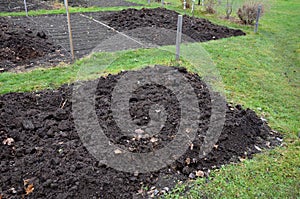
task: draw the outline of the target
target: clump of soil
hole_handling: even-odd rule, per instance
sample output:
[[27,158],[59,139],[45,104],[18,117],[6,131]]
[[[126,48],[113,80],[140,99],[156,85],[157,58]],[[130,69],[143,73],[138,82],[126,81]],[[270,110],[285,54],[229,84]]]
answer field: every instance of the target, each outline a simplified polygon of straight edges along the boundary
[[[164,8],[146,9],[145,8],[140,10],[134,9],[129,9],[123,10],[119,12],[112,13],[108,15],[103,18],[108,24],[110,26],[120,31],[124,31],[131,30],[142,27],[156,27],[174,30],[178,29],[177,28],[177,23],[178,13],[174,11],[168,10]],[[235,36],[241,36],[246,34],[243,31],[235,29],[231,29],[227,27],[218,25],[212,23],[206,19],[201,19],[184,15],[183,20],[183,33],[198,42],[202,42],[211,40],[215,40],[228,37]]]
[[[217,168],[227,163],[239,161],[239,158],[251,158],[253,154],[258,153],[262,149],[276,146],[281,143],[276,139],[279,135],[273,132],[252,110],[244,109],[239,105],[235,106],[227,104],[226,119],[222,133],[212,152],[202,159],[198,158],[199,148],[201,144],[201,140],[207,128],[211,114],[210,96],[206,85],[199,76],[192,74],[180,69],[179,71],[186,77],[195,90],[198,97],[200,110],[203,114],[199,123],[198,136],[194,141],[194,147],[187,150],[185,154],[169,167],[156,172],[136,175],[122,172],[109,168],[102,164],[90,154],[83,145],[76,131],[71,111],[72,85],[65,85],[56,90],[47,90],[39,92],[25,93],[11,93],[0,96],[0,192],[2,198],[64,198],[132,198],[134,194],[136,198],[155,193],[159,194],[174,186],[174,180],[184,180],[195,177],[196,171],[202,170],[206,176],[208,169]],[[98,79],[98,87],[96,93],[96,110],[100,125],[108,127],[104,130],[106,135],[113,143],[122,145],[126,148],[134,148],[133,152],[144,152],[156,150],[162,147],[171,140],[172,135],[176,134],[175,130],[179,120],[178,105],[176,98],[170,91],[157,85],[147,85],[137,89],[130,101],[131,105],[130,114],[139,121],[141,125],[148,123],[144,116],[149,114],[147,108],[151,103],[160,102],[167,107],[168,118],[163,129],[159,134],[155,146],[146,139],[138,143],[121,135],[121,130],[115,124],[112,117],[110,104],[112,91],[117,81],[125,72],[117,75],[111,75]],[[141,186],[155,187],[148,192],[141,191]],[[28,197],[25,191],[29,192]]]
[[[60,58],[65,56],[60,47],[53,44],[51,40],[46,33],[42,30],[36,30],[23,26],[17,25],[13,23],[7,18],[0,18],[0,72],[6,71],[11,68],[25,65],[28,67],[35,65],[39,65],[46,61],[55,63],[54,59],[59,59],[55,62],[57,63],[62,60]],[[42,61],[38,58],[42,58],[43,62]]]

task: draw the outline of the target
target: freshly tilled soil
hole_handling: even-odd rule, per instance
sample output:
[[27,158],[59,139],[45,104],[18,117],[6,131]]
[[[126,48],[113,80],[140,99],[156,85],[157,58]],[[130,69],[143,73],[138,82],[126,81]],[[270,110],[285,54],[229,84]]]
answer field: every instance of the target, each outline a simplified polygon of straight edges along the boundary
[[50,65],[56,65],[61,61],[66,59],[68,55],[67,52],[60,47],[54,44],[53,42],[43,30],[38,30],[28,27],[15,24],[10,20],[6,18],[0,18],[0,73],[19,66],[31,67],[45,64]]
[[[199,123],[198,135],[193,143],[194,147],[187,149],[186,153],[170,166],[159,171],[143,174],[134,174],[117,171],[102,164],[87,151],[77,133],[72,115],[72,85],[65,85],[56,90],[47,90],[39,92],[25,93],[11,93],[0,96],[0,197],[5,198],[131,198],[147,197],[153,193],[160,194],[168,188],[173,188],[175,180],[184,180],[195,177],[195,172],[201,170],[207,177],[209,169],[218,168],[223,165],[232,162],[237,162],[242,158],[250,158],[261,149],[271,148],[280,144],[277,134],[268,127],[267,123],[260,119],[252,110],[243,108],[239,105],[235,106],[227,104],[225,124],[220,137],[211,153],[202,159],[198,158],[199,148],[208,125],[211,113],[210,95],[206,85],[199,76],[187,72],[183,69],[179,69],[193,87],[198,98],[201,111],[201,119]],[[121,145],[132,152],[141,153],[157,150],[172,140],[172,136],[176,134],[176,126],[179,120],[178,103],[172,92],[158,85],[148,85],[137,89],[130,101],[131,105],[130,112],[131,116],[139,121],[140,125],[147,124],[148,107],[155,103],[160,103],[166,107],[168,118],[163,129],[156,137],[155,145],[146,138],[138,142],[127,136],[122,136],[121,131],[113,120],[110,104],[112,92],[119,78],[127,72],[123,72],[117,75],[110,75],[98,79],[98,87],[96,93],[96,102],[95,109],[101,126],[108,126],[103,130],[112,143]],[[154,187],[151,191],[143,191],[142,187]]]
[[[164,8],[157,8],[153,9],[143,9],[139,10],[135,9],[129,9],[114,13],[111,14],[104,17],[103,20],[107,21],[108,25],[120,31],[124,31],[131,30],[142,27],[155,27],[168,29],[173,30],[177,30],[177,25],[178,13],[174,11],[168,10]],[[209,21],[210,20],[192,17],[185,15],[183,17],[183,26],[182,33],[188,36],[193,39],[197,42],[202,42],[206,41],[213,40],[235,36],[241,36],[246,34],[242,31],[237,29],[231,29],[227,27],[214,24]]]
[[[12,12],[25,11],[25,8],[24,1],[14,0],[1,0],[0,3],[0,12]],[[48,1],[30,0],[26,0],[27,7],[28,11],[32,10],[45,9],[50,9],[52,8]]]
[[[88,7],[95,6],[102,7],[123,6],[135,6],[139,5],[137,4],[123,0],[68,0],[68,5],[74,7]],[[61,5],[57,4],[55,6],[56,0],[26,0],[27,6],[28,11],[32,10],[49,9],[53,9],[58,8],[64,6],[64,0],[59,0],[59,3],[61,3]],[[0,12],[12,12],[25,11],[24,1],[20,0],[1,0],[0,3]]]
[[[134,49],[143,47],[132,41],[119,35],[116,37],[116,32],[95,21],[98,20],[139,41],[147,47],[150,46],[175,45],[178,12],[160,8],[155,9],[145,9],[139,10],[133,9],[129,9],[117,12],[107,12],[85,13],[86,17],[79,14],[72,14],[71,19],[74,49],[76,58],[80,58],[85,56],[92,52],[96,47],[100,51],[110,51]],[[51,66],[63,61],[70,61],[69,45],[68,30],[65,15],[51,15],[49,16],[39,16],[28,18],[21,18],[17,17],[0,19],[1,28],[6,27],[0,39],[2,43],[0,50],[1,52],[0,57],[2,72],[12,68],[26,66],[24,67]],[[183,19],[183,31],[182,42],[201,42],[235,36],[246,35],[240,30],[232,29],[214,24],[207,20],[184,16]],[[13,30],[14,34],[8,37],[9,30]],[[16,52],[16,49],[22,49],[19,54],[9,52]]]

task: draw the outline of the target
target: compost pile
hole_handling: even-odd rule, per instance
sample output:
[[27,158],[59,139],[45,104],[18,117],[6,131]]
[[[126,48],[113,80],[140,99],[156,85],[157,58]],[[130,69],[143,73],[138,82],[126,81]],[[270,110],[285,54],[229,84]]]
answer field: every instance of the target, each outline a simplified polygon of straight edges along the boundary
[[45,62],[49,62],[53,64],[57,64],[64,57],[66,53],[62,51],[59,46],[55,46],[51,40],[46,33],[42,30],[36,30],[19,25],[17,25],[12,22],[7,18],[0,18],[0,30],[1,28],[0,37],[0,72],[6,71],[12,68],[25,65],[26,67],[30,67],[34,65],[40,65]]
[[[140,10],[134,9],[129,9],[123,10],[119,12],[115,12],[108,15],[103,18],[107,23],[110,26],[120,31],[125,31],[132,30],[137,28],[146,27],[162,28],[166,29],[175,30],[177,29],[177,23],[178,13],[174,11],[168,10],[164,8],[146,9],[144,8]],[[235,29],[231,29],[227,27],[218,25],[212,23],[206,19],[201,19],[184,15],[183,20],[183,28],[182,32],[186,35],[193,39],[197,42],[202,42],[206,41],[213,40],[235,36],[241,36],[246,34],[243,31]]]
[[[198,152],[201,142],[201,137],[206,131],[211,113],[210,96],[206,85],[199,76],[187,72],[183,69],[179,69],[193,87],[198,97],[200,110],[202,114],[197,137],[194,142],[194,147],[187,149],[186,153],[169,167],[156,172],[141,174],[134,174],[117,171],[102,164],[85,149],[75,129],[71,111],[72,85],[65,85],[56,90],[47,90],[39,92],[25,93],[11,93],[0,96],[0,195],[4,198],[22,198],[23,196],[33,198],[130,198],[134,195],[138,198],[146,195],[150,196],[154,194],[158,195],[172,188],[176,180],[184,180],[195,177],[196,172],[203,171],[206,177],[208,170],[232,162],[237,162],[242,158],[250,158],[261,149],[274,147],[280,143],[277,135],[251,110],[227,104],[226,121],[221,135],[212,152],[203,159],[198,159]],[[133,118],[137,118],[142,126],[147,123],[148,107],[153,103],[161,103],[166,107],[168,118],[162,130],[156,137],[155,141],[150,141],[146,138],[137,141],[121,135],[121,131],[113,121],[110,104],[112,91],[118,79],[127,72],[116,75],[111,75],[98,79],[98,87],[96,93],[96,112],[101,126],[110,126],[104,129],[106,135],[113,143],[121,145],[133,152],[144,152],[157,150],[171,140],[176,131],[176,126],[179,120],[178,103],[172,92],[163,87],[156,85],[147,85],[137,89],[130,101],[130,112]],[[153,188],[147,192],[140,188],[145,186]]]

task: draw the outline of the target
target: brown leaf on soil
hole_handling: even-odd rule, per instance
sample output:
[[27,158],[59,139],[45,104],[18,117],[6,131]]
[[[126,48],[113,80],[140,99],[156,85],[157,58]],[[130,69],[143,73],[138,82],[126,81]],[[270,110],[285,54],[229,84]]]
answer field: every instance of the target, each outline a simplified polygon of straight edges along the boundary
[[30,180],[31,179],[25,179],[27,180],[23,180],[23,182],[24,186],[28,185]]
[[115,152],[113,153],[118,154],[122,154],[123,152],[119,149],[117,149],[113,151]]
[[191,159],[190,158],[186,158],[185,163],[186,161],[187,166],[188,165],[191,163]]
[[28,188],[25,188],[26,195],[27,195],[33,192],[34,188],[33,184],[30,184],[26,187]]
[[190,150],[193,150],[194,146],[194,144],[192,142],[190,145]]
[[26,194],[27,195],[33,192],[34,188],[33,182],[32,184],[31,181],[33,179],[25,179],[27,180],[23,180],[24,187]]
[[151,141],[153,143],[158,141],[158,139],[153,137],[150,139],[150,143]]
[[200,171],[196,171],[196,176],[200,177],[204,177],[204,175],[205,175],[203,171],[199,170]]

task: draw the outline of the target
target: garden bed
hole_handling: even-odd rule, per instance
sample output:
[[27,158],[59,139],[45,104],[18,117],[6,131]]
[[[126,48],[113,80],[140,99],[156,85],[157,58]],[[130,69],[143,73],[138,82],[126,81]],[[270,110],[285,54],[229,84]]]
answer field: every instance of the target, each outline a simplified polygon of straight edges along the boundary
[[[117,12],[103,12],[79,14],[71,14],[71,20],[75,55],[78,59],[91,53],[97,46],[97,51],[113,51],[147,47],[155,45],[174,45],[176,38],[176,28],[178,12],[160,8],[154,9],[143,9],[141,10],[129,9]],[[69,49],[68,29],[65,15],[51,15],[47,16],[38,16],[29,18],[21,17],[14,17],[10,19],[19,26],[39,30],[43,30],[52,41],[54,46],[61,46],[65,49]],[[183,27],[183,42],[201,42],[236,36],[246,35],[240,30],[233,29],[223,26],[216,25],[205,19],[200,19],[187,16],[184,16]],[[121,32],[126,34],[143,44],[145,46],[138,45],[130,40],[130,42],[126,41],[126,38],[120,35],[114,39],[113,37],[117,35],[116,31],[110,29],[101,24],[102,22]],[[24,31],[19,28],[20,33]],[[21,62],[15,65],[24,64]],[[41,37],[40,41],[45,41]],[[12,68],[10,67],[1,67],[4,68]],[[107,39],[109,43],[105,42]],[[8,61],[11,61],[9,57]]]
[[[95,13],[91,16],[97,19],[98,18],[106,22],[110,26],[120,31],[126,31],[144,27],[150,27],[163,28],[171,30],[177,30],[177,21],[179,13],[174,11],[163,8],[157,8],[153,9],[143,9],[139,10],[135,9],[131,9],[123,10],[119,12],[114,12],[103,17],[97,17],[98,13]],[[211,40],[215,40],[235,36],[242,36],[246,34],[242,31],[237,29],[232,29],[227,27],[214,24],[206,19],[191,17],[184,14],[183,21],[182,33],[191,38],[197,42],[203,42]],[[148,34],[146,30],[144,34]],[[175,37],[174,40],[175,43]]]
[[[134,3],[126,1],[127,0],[112,0],[114,1],[108,0],[69,0],[69,5],[74,7],[78,6],[83,7],[90,7],[94,6],[99,7],[105,7],[122,6],[138,6],[139,4]],[[64,1],[62,0],[61,0],[62,2]]]
[[[112,0],[114,1],[106,0],[68,0],[68,2],[69,6],[76,7],[103,7],[124,6],[136,6],[139,4],[137,4],[123,0]],[[63,7],[64,1],[65,0],[60,0],[58,1],[62,4],[61,5],[57,4],[55,0],[26,0],[28,10],[34,10],[45,9],[49,10],[58,8]],[[25,11],[24,2],[21,0],[1,0],[0,5],[0,12],[12,12]]]
[[[234,106],[227,103],[225,124],[216,146],[204,159],[199,159],[198,155],[203,136],[208,126],[211,114],[210,96],[206,85],[198,75],[187,73],[184,69],[178,70],[186,77],[198,96],[202,119],[199,123],[198,135],[193,143],[194,147],[189,149],[173,164],[156,172],[136,175],[115,170],[102,164],[90,154],[83,145],[76,131],[72,115],[72,85],[65,85],[56,90],[47,90],[39,92],[25,93],[11,93],[0,96],[0,169],[1,173],[0,180],[0,197],[5,198],[20,198],[28,194],[28,198],[133,198],[146,197],[154,194],[159,195],[173,187],[178,180],[186,180],[190,178],[195,178],[196,171],[204,171],[204,177],[208,175],[210,169],[218,168],[225,164],[233,162],[238,162],[242,159],[250,158],[255,154],[266,148],[271,148],[280,144],[280,136],[272,131],[265,122],[258,117],[253,110],[243,109],[240,105]],[[112,91],[118,79],[127,72],[116,75],[111,75],[98,79],[98,87],[96,93],[96,103],[95,107],[99,122],[101,126],[109,126],[104,130],[106,135],[113,143],[121,145],[127,149],[139,153],[157,150],[172,140],[172,135],[176,134],[176,125],[179,121],[178,103],[170,91],[155,85],[148,85],[140,88],[136,91],[134,100],[130,100],[132,117],[138,119],[142,125],[148,122],[144,117],[148,115],[146,107],[154,103],[162,103],[166,108],[168,116],[165,126],[157,136],[155,142],[146,139],[138,142],[120,134],[122,130],[114,124],[110,105]],[[142,189],[148,186],[148,190]]]
[[63,49],[57,45],[56,46],[46,32],[40,29],[33,29],[29,27],[14,24],[10,19],[6,18],[0,18],[0,31],[1,29],[0,38],[0,72],[4,72],[17,67],[27,68],[45,65],[47,66],[51,65],[53,66],[64,60],[68,59],[68,53]]
[[[24,1],[20,0],[1,0],[0,3],[0,12],[12,12],[25,11]],[[48,9],[52,9],[52,6],[47,1],[31,0],[26,0],[27,4],[27,9],[29,10]]]

